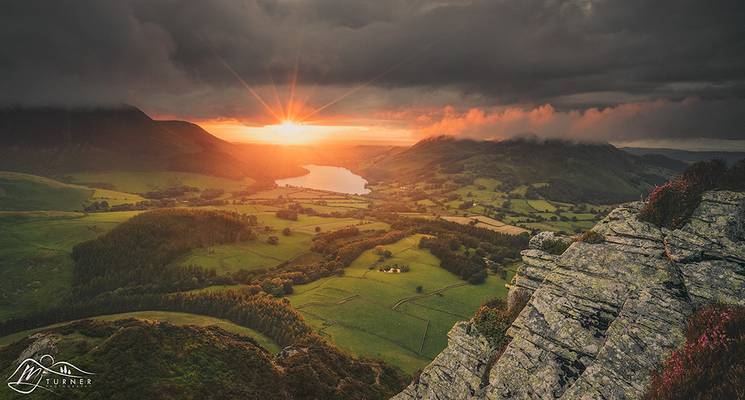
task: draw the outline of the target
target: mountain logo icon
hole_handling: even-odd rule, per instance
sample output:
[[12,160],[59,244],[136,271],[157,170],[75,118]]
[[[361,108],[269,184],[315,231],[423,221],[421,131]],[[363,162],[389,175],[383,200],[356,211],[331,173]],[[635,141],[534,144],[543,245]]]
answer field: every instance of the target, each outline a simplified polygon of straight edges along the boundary
[[54,358],[50,355],[43,355],[38,361],[32,358],[28,358],[22,361],[7,380],[7,384],[10,389],[22,394],[29,394],[39,388],[53,392],[59,388],[86,387],[91,385],[94,373],[83,370],[68,362],[63,361],[55,362]]

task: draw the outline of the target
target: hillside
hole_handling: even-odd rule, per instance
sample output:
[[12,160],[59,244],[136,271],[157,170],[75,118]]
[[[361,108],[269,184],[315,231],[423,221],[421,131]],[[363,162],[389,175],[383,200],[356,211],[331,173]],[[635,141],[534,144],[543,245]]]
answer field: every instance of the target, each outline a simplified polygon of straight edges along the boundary
[[741,159],[745,158],[745,152],[729,151],[691,151],[674,149],[658,148],[623,147],[622,150],[631,154],[642,156],[661,156],[668,159],[677,160],[686,164],[713,159],[721,159],[729,164],[733,164]]
[[[705,192],[689,222],[679,229],[662,229],[636,218],[643,203],[637,202],[617,208],[580,240],[566,243],[566,251],[556,251],[555,236],[542,234],[532,238],[529,249],[522,252],[523,261],[510,288],[508,308],[515,308],[514,322],[490,331],[479,319],[456,324],[449,334],[449,345],[396,400],[427,399],[525,399],[529,398],[584,399],[594,398],[617,399],[642,398],[655,371],[662,366],[671,367],[670,374],[690,382],[692,386],[674,386],[675,391],[688,394],[663,398],[731,398],[743,379],[743,354],[737,340],[745,331],[732,332],[703,347],[714,349],[729,358],[727,374],[700,367],[689,373],[682,369],[686,364],[672,364],[664,362],[675,349],[680,349],[691,337],[691,319],[695,311],[719,302],[745,307],[745,238],[742,227],[745,222],[745,193],[728,191]],[[711,356],[703,359],[710,365],[717,365]],[[526,300],[524,307],[518,305],[521,298]]]
[[264,179],[293,175],[302,173],[294,159],[274,157],[276,150],[272,146],[254,145],[236,145],[217,138],[195,124],[183,121],[155,121],[136,107],[120,106],[121,107],[64,109],[56,108],[0,108],[0,169],[33,173],[46,176],[83,171],[122,170],[159,171],[164,170],[190,172],[233,178],[248,177]]
[[[44,380],[32,393],[36,398],[59,398],[92,399],[108,398],[115,399],[223,399],[230,398],[253,399],[341,399],[352,398],[383,399],[400,386],[401,378],[396,372],[375,363],[356,360],[312,342],[273,355],[249,337],[229,332],[214,326],[178,326],[167,323],[135,319],[123,319],[111,322],[86,320],[47,330],[0,349],[0,361],[3,375],[11,376],[20,359],[50,355],[58,362],[64,361],[91,373],[91,385],[75,386],[57,386]],[[10,395],[9,389],[2,393]]]
[[0,211],[22,211],[39,210],[78,211],[83,210],[85,205],[94,201],[105,201],[111,205],[141,201],[143,198],[137,195],[104,189],[94,189],[78,185],[64,183],[51,179],[28,174],[0,171]]
[[661,166],[659,162],[651,163],[641,157],[628,154],[608,144],[588,144],[563,141],[541,141],[524,139],[495,142],[489,141],[458,140],[450,137],[437,137],[424,140],[404,151],[395,152],[372,163],[365,168],[365,176],[374,181],[397,181],[403,183],[444,179],[458,179],[493,178],[512,188],[522,185],[532,186],[537,194],[547,199],[572,203],[581,202],[608,204],[638,199],[656,185],[663,182],[675,172],[667,166]]

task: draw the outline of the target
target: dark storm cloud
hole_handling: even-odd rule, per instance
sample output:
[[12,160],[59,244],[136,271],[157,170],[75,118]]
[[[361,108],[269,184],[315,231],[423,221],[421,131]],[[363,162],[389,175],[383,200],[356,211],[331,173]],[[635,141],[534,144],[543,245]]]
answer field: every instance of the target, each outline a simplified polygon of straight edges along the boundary
[[[339,0],[60,0],[54,1],[22,0],[4,2],[0,7],[0,104],[80,104],[126,102],[143,105],[162,113],[198,113],[204,117],[245,113],[246,102],[235,78],[219,60],[220,56],[253,86],[286,81],[297,59],[303,84],[346,90],[390,70],[372,83],[378,88],[452,89],[491,104],[551,105],[561,111],[661,99],[675,102],[694,97],[736,114],[723,116],[724,121],[736,121],[745,91],[745,4],[735,0],[596,0],[518,0],[458,1],[383,0],[365,1]],[[744,126],[726,126],[727,137],[745,132]]]

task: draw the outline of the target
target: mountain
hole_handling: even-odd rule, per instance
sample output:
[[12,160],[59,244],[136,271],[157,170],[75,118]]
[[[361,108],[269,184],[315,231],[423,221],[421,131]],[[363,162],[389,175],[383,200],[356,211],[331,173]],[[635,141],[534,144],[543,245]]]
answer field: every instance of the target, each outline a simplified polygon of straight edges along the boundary
[[[745,377],[744,361],[745,323],[730,329],[726,324],[729,319],[736,323],[738,316],[726,309],[718,322],[710,307],[734,307],[745,311],[745,193],[726,191],[706,192],[687,225],[675,230],[662,229],[636,218],[643,203],[637,202],[618,207],[592,229],[594,240],[573,240],[544,233],[531,238],[530,249],[522,251],[522,263],[509,289],[508,308],[516,308],[514,321],[503,328],[483,323],[478,319],[458,323],[450,330],[448,347],[394,400],[434,399],[449,400],[541,399],[642,399],[648,387],[660,388],[649,383],[658,368],[669,369],[672,383],[663,381],[667,390],[675,390],[675,396],[657,398],[734,398]],[[702,320],[713,327],[714,334],[694,333],[700,327],[694,322]],[[687,353],[687,361],[668,358],[674,351]],[[568,248],[559,254],[555,250],[557,240],[565,240]],[[710,341],[718,333],[721,340]]]
[[217,138],[197,125],[183,121],[156,121],[137,108],[129,106],[66,109],[56,108],[0,108],[0,170],[12,170],[46,175],[95,170],[164,170],[192,172],[232,178],[247,177],[265,179],[300,174],[301,170],[292,159],[278,160],[274,155],[276,147],[259,145],[236,145]]
[[624,152],[609,144],[576,143],[558,140],[543,141],[526,139],[491,141],[457,140],[451,137],[436,137],[421,141],[407,150],[390,153],[370,163],[364,170],[366,177],[373,181],[415,182],[436,179],[443,176],[480,177],[494,178],[511,187],[529,185],[544,197],[554,200],[572,202],[611,203],[638,199],[656,185],[662,183],[677,172],[682,165],[672,160],[649,159]]
[[719,159],[723,160],[729,164],[733,164],[741,159],[745,158],[745,152],[711,151],[690,151],[673,149],[659,148],[647,148],[625,147],[620,149],[631,154],[642,156],[660,156],[680,161],[688,164],[713,159]]

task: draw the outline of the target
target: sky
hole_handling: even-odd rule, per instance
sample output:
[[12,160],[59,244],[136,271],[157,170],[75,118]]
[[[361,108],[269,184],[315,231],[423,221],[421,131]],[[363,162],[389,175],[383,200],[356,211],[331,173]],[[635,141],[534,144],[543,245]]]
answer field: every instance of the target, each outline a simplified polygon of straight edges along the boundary
[[154,117],[190,120],[229,140],[289,143],[337,140],[377,143],[411,143],[434,134],[484,139],[532,136],[667,147],[745,150],[745,3],[739,0],[371,0],[5,0],[0,12],[0,106],[101,106],[125,103],[137,106]]

